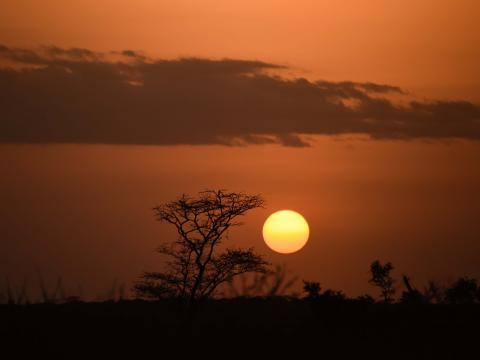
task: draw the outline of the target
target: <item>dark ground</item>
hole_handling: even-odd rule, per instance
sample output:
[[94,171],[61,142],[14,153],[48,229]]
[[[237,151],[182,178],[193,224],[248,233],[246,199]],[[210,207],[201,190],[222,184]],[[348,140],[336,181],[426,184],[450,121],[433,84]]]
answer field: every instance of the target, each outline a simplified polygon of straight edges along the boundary
[[277,297],[273,298],[239,298],[227,300],[211,300],[202,304],[196,317],[191,324],[185,322],[181,305],[175,301],[148,302],[137,300],[114,302],[18,305],[0,305],[0,358],[7,359],[30,357],[34,359],[46,354],[51,358],[112,358],[120,356],[151,359],[192,355],[199,359],[242,357],[252,358],[291,354],[293,358],[305,357],[323,359],[480,359],[480,305],[436,305],[374,304],[353,300],[338,302],[327,302]]

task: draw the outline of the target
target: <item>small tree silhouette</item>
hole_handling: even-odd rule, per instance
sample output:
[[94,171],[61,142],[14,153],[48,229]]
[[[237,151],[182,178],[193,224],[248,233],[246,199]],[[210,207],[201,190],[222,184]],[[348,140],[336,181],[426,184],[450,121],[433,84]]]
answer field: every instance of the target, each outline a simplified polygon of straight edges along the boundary
[[392,264],[388,261],[384,266],[377,260],[370,265],[371,278],[369,279],[369,283],[380,288],[383,299],[385,303],[389,303],[393,300],[393,296],[395,293],[394,283],[395,281],[390,274],[394,268]]
[[186,299],[190,306],[200,300],[211,296],[222,282],[230,282],[235,276],[249,272],[265,272],[268,264],[262,257],[254,252],[252,248],[246,249],[227,249],[222,252],[218,252],[218,247],[227,236],[229,228],[242,224],[236,219],[252,209],[262,207],[265,201],[258,195],[248,195],[241,193],[227,192],[223,190],[208,190],[199,193],[198,197],[194,198],[184,195],[177,199],[154,208],[158,220],[173,224],[178,232],[178,238],[173,244],[163,245],[159,248],[158,252],[169,256],[171,260],[167,262],[167,269],[163,272],[147,272],[142,275],[141,281],[136,284],[134,289],[140,297],[158,298],[167,297],[180,297]]

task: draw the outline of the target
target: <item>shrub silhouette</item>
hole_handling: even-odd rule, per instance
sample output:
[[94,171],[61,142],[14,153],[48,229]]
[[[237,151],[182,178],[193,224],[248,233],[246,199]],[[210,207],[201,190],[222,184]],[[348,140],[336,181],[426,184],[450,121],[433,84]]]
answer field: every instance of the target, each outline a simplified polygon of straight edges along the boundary
[[341,291],[331,290],[333,289],[328,289],[322,292],[321,289],[320,283],[318,282],[303,281],[304,284],[303,289],[306,294],[305,299],[310,300],[314,300],[318,301],[322,303],[328,302],[329,303],[339,303],[343,302],[346,298],[345,294]]
[[362,303],[371,304],[375,303],[375,299],[370,295],[368,294],[364,294],[359,296],[355,299],[355,300]]
[[340,291],[331,289],[327,289],[320,295],[320,299],[327,301],[334,302],[341,302],[347,298],[341,289]]
[[445,292],[445,300],[447,303],[460,304],[470,304],[478,301],[479,289],[477,284],[477,280],[466,277],[461,277],[450,286]]
[[319,298],[321,289],[320,283],[318,282],[312,282],[303,280],[303,289],[305,293],[306,291],[306,298],[309,299],[315,299]]
[[427,302],[425,298],[422,294],[422,293],[412,286],[409,277],[405,275],[403,275],[402,279],[406,289],[406,291],[403,291],[400,301],[401,303],[410,304],[419,304]]
[[170,257],[164,272],[146,272],[142,275],[142,279],[133,287],[138,297],[154,298],[177,297],[186,299],[189,307],[198,301],[212,296],[219,285],[225,282],[230,282],[235,276],[249,272],[265,272],[268,264],[262,257],[254,252],[252,248],[246,249],[236,249],[228,248],[222,252],[218,252],[218,247],[227,236],[228,229],[241,224],[237,219],[251,209],[262,207],[264,203],[263,199],[258,195],[248,195],[241,193],[227,192],[223,190],[208,190],[199,193],[196,198],[184,195],[177,199],[154,208],[158,220],[174,225],[178,234],[178,239],[171,244],[164,244],[157,251]]

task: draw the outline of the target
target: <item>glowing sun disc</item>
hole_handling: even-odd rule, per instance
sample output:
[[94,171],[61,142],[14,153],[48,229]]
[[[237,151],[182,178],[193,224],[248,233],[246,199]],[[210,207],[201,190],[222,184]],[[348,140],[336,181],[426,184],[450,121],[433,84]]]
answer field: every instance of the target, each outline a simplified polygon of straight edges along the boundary
[[308,240],[309,236],[309,227],[307,222],[303,216],[297,212],[289,210],[282,210],[274,213],[269,216],[264,223],[262,232],[264,240],[268,247],[277,252],[286,254],[295,252],[304,247]]

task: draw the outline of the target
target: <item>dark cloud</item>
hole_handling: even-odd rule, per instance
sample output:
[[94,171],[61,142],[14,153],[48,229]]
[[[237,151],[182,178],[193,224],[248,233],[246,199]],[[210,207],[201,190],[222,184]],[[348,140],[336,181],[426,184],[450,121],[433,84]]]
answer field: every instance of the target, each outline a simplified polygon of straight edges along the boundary
[[35,51],[36,50],[14,48],[10,48],[0,44],[0,58],[8,59],[19,63],[37,65],[48,65],[62,60],[71,61],[85,61],[100,60],[103,54],[99,54],[87,49],[77,48],[73,48],[65,49],[53,46],[44,46]]
[[399,87],[370,83],[311,81],[304,79],[286,79],[269,73],[283,67],[259,61],[188,59],[166,60],[151,59],[131,49],[115,53],[121,59],[110,60],[107,54],[99,54],[86,49],[63,49],[55,47],[45,47],[35,50],[10,48],[0,45],[0,58],[26,65],[20,68],[0,67],[0,143],[99,143],[122,144],[253,144],[278,143],[287,146],[309,146],[303,136],[319,134],[367,134],[374,138],[457,138],[480,139],[480,108],[475,104],[457,101],[411,102],[398,106],[388,97],[405,93]]

